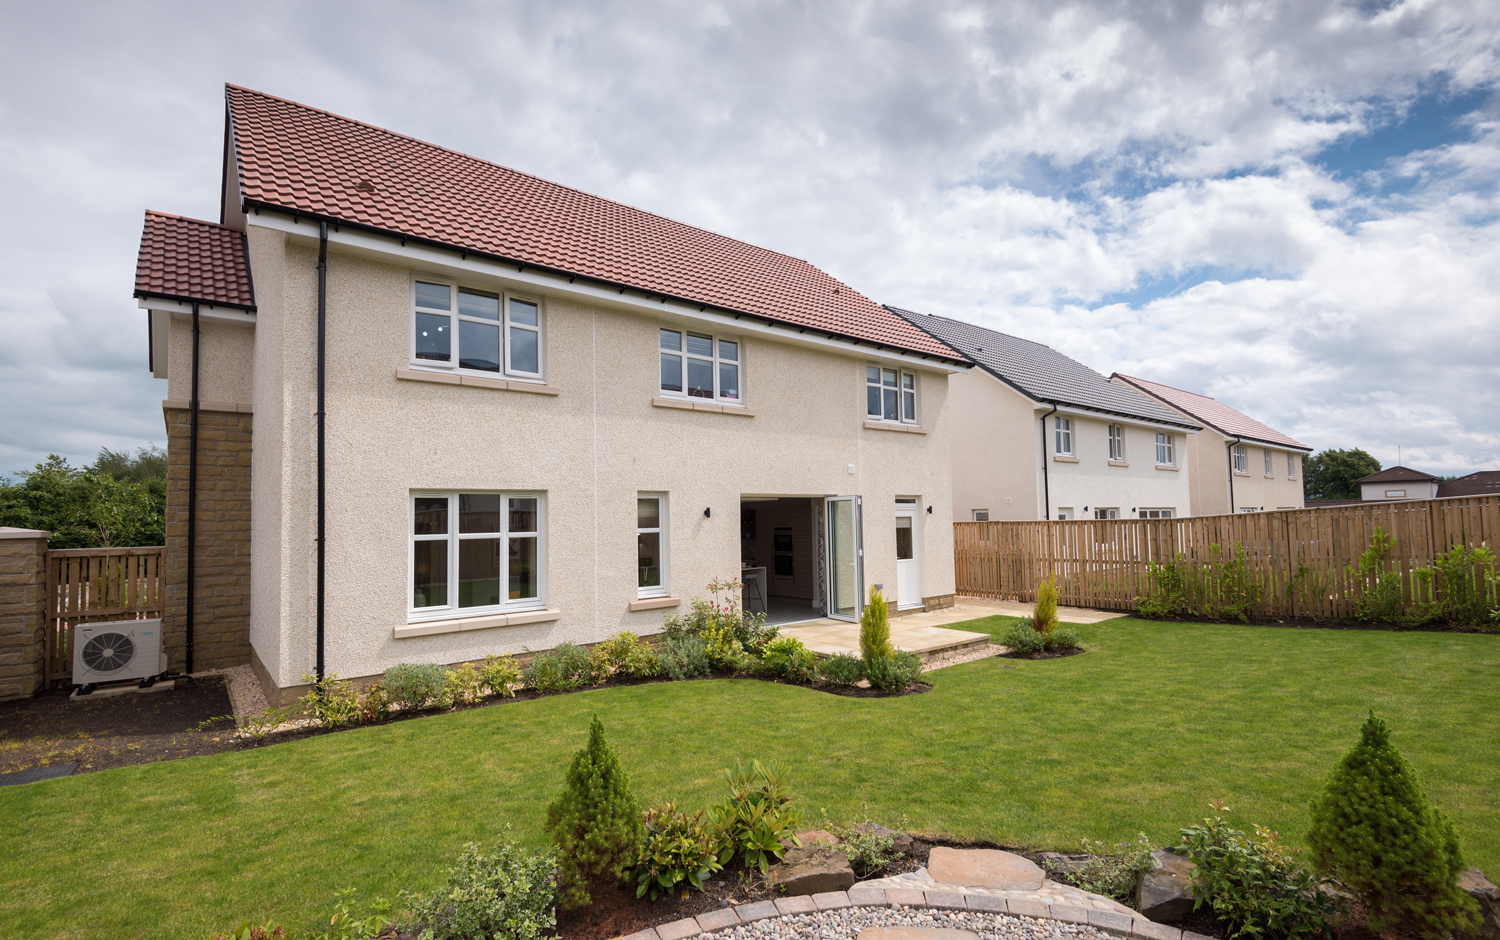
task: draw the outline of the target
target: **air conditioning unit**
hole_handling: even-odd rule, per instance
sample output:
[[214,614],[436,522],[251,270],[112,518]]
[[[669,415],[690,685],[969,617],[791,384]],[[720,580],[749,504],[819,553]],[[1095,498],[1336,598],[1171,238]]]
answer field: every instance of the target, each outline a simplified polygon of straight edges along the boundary
[[158,675],[165,671],[164,658],[161,648],[162,620],[154,619],[81,624],[75,627],[73,654],[73,683],[85,687],[85,692],[100,683],[146,678]]

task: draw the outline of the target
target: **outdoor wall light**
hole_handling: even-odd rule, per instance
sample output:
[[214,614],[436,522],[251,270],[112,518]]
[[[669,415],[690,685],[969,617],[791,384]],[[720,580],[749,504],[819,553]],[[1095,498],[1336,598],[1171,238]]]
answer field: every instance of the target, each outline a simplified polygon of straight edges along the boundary
[[705,518],[711,518],[711,508],[706,507],[703,514]]
[[932,514],[933,510],[933,506],[929,505],[926,510],[927,514]]

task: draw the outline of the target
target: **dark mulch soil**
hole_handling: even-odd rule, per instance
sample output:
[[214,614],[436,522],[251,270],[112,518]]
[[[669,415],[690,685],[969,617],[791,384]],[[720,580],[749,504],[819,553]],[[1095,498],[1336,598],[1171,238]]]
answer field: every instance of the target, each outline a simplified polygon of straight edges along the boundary
[[816,690],[839,696],[863,698],[882,698],[921,694],[931,691],[933,686],[927,682],[918,681],[904,691],[898,692],[888,692],[870,688],[855,686],[819,686],[811,687]]
[[127,694],[82,701],[70,701],[68,689],[48,690],[32,698],[0,704],[0,773],[78,762],[78,773],[224,751],[236,748],[230,720],[212,723],[206,731],[197,730],[204,721],[232,713],[227,687],[219,676],[200,678],[191,686],[180,680],[174,689]]
[[1005,658],[1035,660],[1061,658],[1083,654],[1086,650],[1079,648],[1068,650],[1043,651],[1028,653],[1010,651],[1005,653],[997,654],[995,658]]

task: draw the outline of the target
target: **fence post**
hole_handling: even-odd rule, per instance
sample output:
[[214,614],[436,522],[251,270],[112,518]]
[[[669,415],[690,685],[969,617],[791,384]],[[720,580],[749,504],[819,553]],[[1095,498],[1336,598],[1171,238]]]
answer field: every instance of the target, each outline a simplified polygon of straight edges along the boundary
[[47,531],[0,527],[0,700],[31,697],[45,685],[46,567]]

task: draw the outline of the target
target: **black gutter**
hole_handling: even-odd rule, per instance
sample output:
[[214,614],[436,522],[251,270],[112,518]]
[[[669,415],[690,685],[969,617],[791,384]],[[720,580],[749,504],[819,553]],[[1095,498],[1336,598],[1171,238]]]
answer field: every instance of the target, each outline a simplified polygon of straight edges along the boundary
[[210,308],[221,307],[249,312],[256,312],[256,304],[244,304],[221,301],[214,301],[182,295],[175,295],[137,290],[132,295],[139,299],[159,299],[188,304],[203,304]]
[[197,445],[199,412],[200,336],[199,304],[195,302],[192,308],[192,368],[189,416],[190,426],[187,539],[186,642],[185,665],[184,673],[193,673],[194,643],[195,580],[197,481]]
[[1044,520],[1050,520],[1050,495],[1048,469],[1047,437],[1046,418],[1051,416],[1059,410],[1057,402],[1051,402],[1053,407],[1051,411],[1043,415],[1041,421],[1041,453],[1044,484]]
[[967,367],[975,365],[970,360],[904,348],[863,337],[858,337],[833,331],[820,326],[810,326],[751,313],[631,285],[470,248],[298,209],[292,209],[251,199],[243,199],[243,207],[247,213],[264,210],[290,217],[296,222],[303,216],[324,226],[333,225],[336,232],[343,227],[397,240],[404,246],[409,242],[436,249],[459,254],[464,259],[471,257],[517,267],[518,272],[527,267],[543,273],[611,288],[622,294],[629,291],[664,302],[669,300],[688,306],[698,306],[701,312],[710,308],[724,315],[762,321],[765,325],[821,334],[831,340],[847,341],[857,346],[886,347],[913,356],[933,359]]
[[1236,437],[1234,441],[1226,443],[1226,451],[1228,456],[1229,484],[1229,492],[1230,506],[1229,511],[1232,515],[1236,512],[1234,494],[1234,477],[1235,471],[1234,462],[1233,447],[1241,443],[1241,438]]
[[325,675],[325,602],[326,598],[325,541],[326,508],[325,497],[325,417],[326,336],[327,222],[320,224],[318,272],[318,362],[317,371],[318,393],[317,416],[317,563],[316,660],[316,678],[321,681]]

